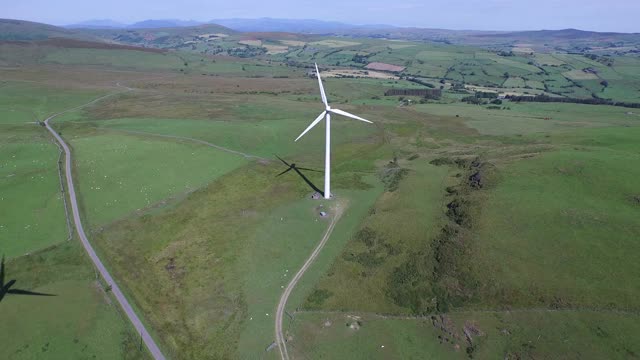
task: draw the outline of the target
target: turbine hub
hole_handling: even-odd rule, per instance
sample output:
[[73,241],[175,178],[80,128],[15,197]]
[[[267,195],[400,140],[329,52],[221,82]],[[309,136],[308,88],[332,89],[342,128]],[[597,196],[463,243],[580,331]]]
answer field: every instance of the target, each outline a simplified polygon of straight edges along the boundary
[[332,108],[328,105],[326,105],[326,111],[330,111],[331,109]]

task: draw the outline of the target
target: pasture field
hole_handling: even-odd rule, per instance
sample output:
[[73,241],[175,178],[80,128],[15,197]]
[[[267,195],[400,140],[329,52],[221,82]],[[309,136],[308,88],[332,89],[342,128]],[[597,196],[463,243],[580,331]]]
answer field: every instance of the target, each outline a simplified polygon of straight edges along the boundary
[[[293,328],[296,335],[291,345],[290,355],[305,358],[326,358],[347,357],[353,359],[387,359],[391,358],[423,359],[426,353],[439,359],[466,359],[470,358],[491,359],[497,356],[539,358],[627,359],[638,353],[638,345],[634,339],[638,331],[638,314],[597,313],[586,311],[516,311],[477,312],[456,312],[445,315],[447,332],[434,327],[432,318],[407,318],[352,312],[323,314],[311,312],[296,312]],[[466,340],[463,328],[479,330],[482,335],[472,337],[472,345]],[[357,321],[361,324],[357,330],[347,326]],[[436,316],[437,322],[442,320]]]
[[7,359],[64,358],[64,359],[83,358],[147,359],[146,353],[139,350],[139,340],[127,321],[119,312],[114,302],[97,282],[91,264],[85,256],[79,242],[66,242],[50,248],[7,261],[6,266],[7,279],[16,279],[16,288],[38,291],[56,295],[51,297],[9,295],[1,301],[3,320],[0,324],[0,336],[6,340],[0,350],[0,357]]
[[48,63],[67,65],[93,65],[106,66],[118,68],[130,68],[161,69],[165,70],[172,69],[179,69],[183,67],[185,62],[178,57],[171,53],[163,54],[150,53],[141,51],[115,50],[98,49],[61,49],[47,54],[42,61]]
[[0,124],[5,125],[32,123],[44,120],[47,116],[88,102],[107,93],[96,89],[77,89],[60,86],[43,86],[34,81],[15,81],[7,80],[0,88]]
[[328,39],[315,42],[313,42],[309,43],[312,45],[325,46],[331,48],[338,48],[357,45],[361,44],[358,42],[349,41],[333,39]]
[[52,140],[49,133],[37,123],[48,116],[72,107],[79,106],[107,92],[97,87],[79,89],[66,84],[59,86],[44,85],[31,81],[7,81],[0,89],[0,197],[2,204],[0,208],[0,235],[2,251],[9,258],[26,254],[67,240],[69,236],[67,228],[58,170],[59,149]]
[[[460,252],[442,253],[439,247],[436,268],[452,277],[444,285],[449,297],[444,297],[436,284],[444,280],[413,280],[420,284],[411,291],[431,293],[433,297],[422,295],[423,303],[403,303],[394,297],[394,275],[401,267],[386,269],[373,259],[357,253],[372,239],[406,246],[415,237],[396,230],[390,238],[372,230],[391,228],[373,220],[368,231],[353,237],[326,276],[307,297],[303,311],[294,316],[292,346],[302,357],[333,357],[339,352],[354,358],[389,358],[378,345],[387,337],[378,337],[380,314],[393,314],[401,318],[388,321],[425,322],[428,329],[416,330],[410,325],[404,325],[410,330],[403,339],[414,346],[404,345],[403,350],[438,342],[448,334],[428,334],[437,328],[430,317],[440,312],[432,309],[448,303],[448,315],[459,334],[443,343],[452,357],[464,357],[470,352],[481,358],[500,356],[554,357],[558,354],[574,354],[580,358],[626,357],[637,352],[632,338],[638,333],[633,323],[638,307],[635,281],[629,277],[638,271],[631,255],[640,230],[635,220],[639,211],[636,185],[637,171],[627,165],[639,161],[636,143],[638,120],[623,109],[565,104],[510,104],[521,113],[533,116],[551,111],[561,114],[556,125],[545,129],[518,127],[524,137],[509,135],[512,131],[492,132],[499,136],[484,136],[484,143],[441,147],[437,152],[457,156],[479,155],[491,164],[483,190],[470,192],[459,200],[463,204],[480,204],[452,212],[449,204],[439,203],[446,215],[463,221],[461,242],[470,244]],[[461,329],[470,324],[481,330],[478,340],[468,344]],[[344,266],[350,259],[367,261],[377,266],[364,271]],[[377,280],[373,295],[358,300],[363,285]],[[492,116],[492,129],[502,129],[513,119]],[[428,253],[429,243],[442,238],[425,233],[421,252]],[[343,326],[354,322],[348,315],[362,315],[359,331]],[[410,209],[405,207],[383,212],[385,220]],[[425,313],[428,319],[403,320],[402,316]],[[449,261],[461,267],[451,273],[441,267]],[[400,185],[397,195],[412,183],[408,177]],[[326,320],[343,323],[335,328],[324,325]],[[456,185],[448,196],[448,203],[460,190]],[[408,193],[415,193],[423,181],[414,184]],[[373,333],[364,330],[373,321]],[[410,299],[413,292],[407,292],[401,299]],[[463,148],[477,147],[466,155]],[[489,145],[491,141],[500,141],[499,147]],[[425,111],[433,111],[432,105],[425,105]],[[360,354],[366,350],[378,352]]]
[[66,240],[69,236],[66,224],[65,213],[58,172],[59,151],[44,128],[34,124],[26,125],[1,125],[0,140],[0,223],[1,253],[10,258],[35,251]]
[[331,310],[358,309],[358,311],[376,313],[392,313],[402,310],[398,306],[385,300],[387,290],[387,275],[411,256],[411,250],[423,247],[427,240],[435,236],[443,221],[441,211],[444,202],[445,188],[450,176],[446,168],[433,166],[423,161],[412,162],[405,160],[400,163],[409,172],[402,181],[398,189],[379,198],[366,218],[361,223],[357,232],[353,232],[349,243],[327,273],[320,280],[313,291],[326,295],[316,300],[306,299],[305,308]]
[[571,70],[564,73],[562,74],[565,76],[570,79],[575,80],[593,80],[598,79],[598,76],[595,74],[575,69],[577,70]]
[[[231,356],[241,351],[257,356],[273,339],[273,301],[277,301],[287,268],[292,270],[308,256],[307,252],[320,238],[325,227],[318,216],[317,202],[299,200],[301,196],[307,197],[311,192],[293,173],[274,180],[275,175],[282,170],[282,166],[273,162],[268,165],[253,161],[249,166],[238,169],[216,180],[206,187],[189,195],[185,200],[168,209],[137,216],[117,222],[107,227],[98,235],[97,244],[117,274],[127,273],[136,267],[139,280],[124,278],[124,283],[172,353],[186,353],[188,358],[213,353],[222,356]],[[345,198],[357,202],[350,217],[357,223],[358,213],[367,210],[365,198],[374,199],[376,193],[366,190],[371,188],[356,175],[342,174],[337,170],[336,194],[349,190],[355,191],[354,198],[346,192]],[[150,290],[164,288],[168,296],[160,298],[149,298]],[[117,249],[133,240],[135,252],[123,253]],[[284,234],[304,234],[305,241]],[[165,309],[162,314],[152,310],[159,307]],[[262,263],[264,267],[257,271],[255,267]],[[238,347],[238,340],[247,347]],[[187,298],[179,293],[189,293]],[[274,258],[282,261],[268,261]]]
[[244,164],[246,160],[241,156],[222,151],[196,143],[172,141],[164,138],[150,137],[134,134],[108,133],[73,136],[74,132],[63,129],[64,133],[72,136],[71,144],[76,152],[74,171],[77,175],[79,191],[82,195],[82,202],[88,223],[93,227],[107,224],[130,213],[148,208],[162,205],[161,201],[193,191],[229,171]]
[[522,87],[522,89],[525,85],[525,81],[521,78],[517,77],[508,77],[510,78],[506,79],[502,86],[506,88],[518,88]]
[[[486,295],[482,295],[482,302],[514,306],[536,304],[560,307],[638,309],[637,294],[640,289],[631,277],[639,270],[632,255],[636,250],[640,227],[636,220],[640,213],[640,208],[636,200],[638,167],[628,165],[639,162],[637,141],[638,127],[627,128],[584,129],[570,134],[551,135],[550,141],[555,150],[504,167],[501,172],[502,181],[484,199],[486,207],[478,220],[476,273],[486,285]],[[570,252],[561,250],[570,248]]]
[[[295,314],[292,324],[292,331],[295,335],[289,346],[289,352],[292,357],[299,358],[338,358],[361,359],[423,359],[425,354],[440,359],[465,359],[464,348],[456,353],[450,349],[454,345],[443,345],[438,343],[437,339],[438,333],[427,319],[416,320],[388,319],[378,318],[364,314],[350,313],[337,314],[333,313],[321,314],[310,312],[300,312]],[[348,325],[361,323],[356,330]]]
[[477,130],[480,134],[489,135],[523,135],[529,133],[542,133],[551,131],[568,130],[584,127],[605,127],[613,125],[622,126],[637,126],[640,117],[635,114],[628,114],[628,110],[620,107],[554,103],[508,103],[509,110],[502,110],[488,109],[478,105],[459,104],[439,104],[415,105],[417,111],[434,115],[445,116],[458,115],[469,126]]
[[[318,217],[318,211],[325,209],[331,212],[332,202],[313,202],[307,198],[290,205],[276,209],[267,218],[255,231],[255,235],[248,243],[244,251],[241,271],[244,275],[244,292],[247,304],[247,315],[249,319],[240,335],[238,346],[238,357],[243,358],[251,358],[259,356],[274,339],[273,329],[275,316],[274,305],[278,303],[281,293],[320,240],[328,225],[328,221]],[[291,313],[300,307],[305,295],[309,292],[321,273],[326,271],[334,257],[338,254],[369,208],[382,189],[368,184],[374,179],[363,179],[362,190],[335,190],[341,205],[348,209],[348,213],[340,221],[335,230],[336,234],[325,247],[322,254],[305,275],[287,303],[287,309]]]

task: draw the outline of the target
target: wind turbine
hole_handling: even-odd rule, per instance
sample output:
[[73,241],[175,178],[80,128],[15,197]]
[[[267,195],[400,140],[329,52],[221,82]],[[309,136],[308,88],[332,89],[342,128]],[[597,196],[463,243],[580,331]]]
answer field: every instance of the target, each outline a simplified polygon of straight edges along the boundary
[[316,74],[318,81],[322,100],[325,106],[325,110],[295,139],[296,142],[323,119],[325,119],[326,133],[325,156],[325,165],[324,198],[328,200],[331,196],[330,187],[330,134],[330,122],[332,113],[340,115],[368,123],[373,123],[370,121],[349,113],[342,110],[331,108],[326,97],[319,71],[318,67],[316,62],[315,66],[316,70]]

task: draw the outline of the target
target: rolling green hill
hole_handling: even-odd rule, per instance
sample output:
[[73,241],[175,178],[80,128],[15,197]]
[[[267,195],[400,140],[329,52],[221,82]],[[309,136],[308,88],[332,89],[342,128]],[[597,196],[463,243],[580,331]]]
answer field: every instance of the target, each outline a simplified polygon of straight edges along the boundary
[[87,33],[82,31],[72,30],[45,24],[21,20],[5,19],[0,19],[0,41],[18,41],[41,40],[60,37],[87,40],[95,40],[96,38]]

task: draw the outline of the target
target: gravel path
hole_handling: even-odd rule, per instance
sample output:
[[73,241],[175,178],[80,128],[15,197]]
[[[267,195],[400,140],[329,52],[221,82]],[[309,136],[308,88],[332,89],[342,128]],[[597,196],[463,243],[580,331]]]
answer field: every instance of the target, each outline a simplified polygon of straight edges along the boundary
[[275,324],[276,342],[280,352],[282,360],[288,360],[289,357],[286,346],[286,340],[284,337],[282,329],[283,318],[287,301],[291,293],[301,278],[315,260],[320,252],[323,248],[328,240],[337,222],[340,218],[344,210],[338,205],[334,209],[335,213],[322,239],[309,257],[285,289],[278,303],[275,320]]

